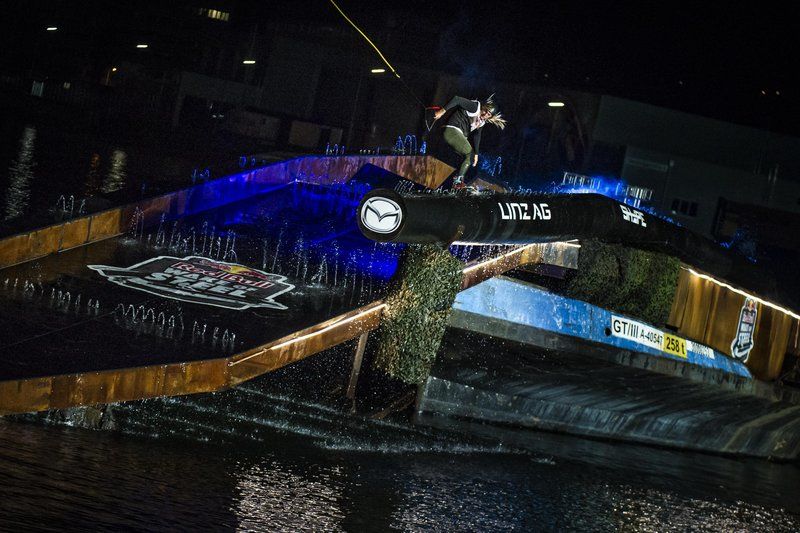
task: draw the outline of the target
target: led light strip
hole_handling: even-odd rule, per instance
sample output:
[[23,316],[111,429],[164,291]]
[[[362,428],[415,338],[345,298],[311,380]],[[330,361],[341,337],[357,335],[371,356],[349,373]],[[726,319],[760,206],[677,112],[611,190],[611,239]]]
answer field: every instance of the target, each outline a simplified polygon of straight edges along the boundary
[[[450,246],[514,246],[519,244],[517,243],[506,244],[502,243],[485,243],[479,242],[459,241],[455,241],[450,244]],[[563,241],[539,243],[530,243],[533,244],[545,244],[562,245],[570,247],[575,247],[580,248],[581,246],[577,240],[573,240],[569,241]],[[529,246],[528,244],[523,246]]]
[[710,281],[715,284],[728,289],[738,294],[742,295],[766,306],[782,312],[790,316],[795,319],[800,320],[800,315],[797,314],[785,308],[767,301],[763,299],[736,288],[726,283],[719,281],[708,275],[700,273],[688,267],[680,267],[697,277]]
[[[374,312],[381,312],[386,306],[385,302],[350,317],[335,322],[317,331],[308,333],[294,338],[289,339],[276,345],[265,348],[244,358],[228,363],[229,366],[234,366],[253,358],[264,354],[270,350],[276,350],[306,340],[363,317]],[[478,268],[484,268],[494,263],[512,255],[521,253],[525,250],[532,247],[541,245],[547,243],[536,243],[520,247],[483,263],[479,263],[463,270],[464,275]],[[581,245],[570,242],[561,242],[560,244],[579,247]]]
[[512,244],[498,243],[484,243],[480,242],[458,241],[454,241],[450,243],[450,246],[483,246],[487,247],[492,246],[512,246],[519,245],[516,243]]
[[342,320],[329,325],[322,329],[293,339],[288,340],[271,348],[278,349],[283,347],[318,335],[337,327],[363,317],[368,314],[375,311],[380,312],[386,307],[385,302],[373,308],[371,308],[351,317]]
[[529,245],[523,246],[510,251],[504,254],[482,263],[478,263],[472,266],[468,267],[463,270],[463,274],[467,274],[479,268],[483,268],[484,269],[491,265],[516,254],[521,254],[522,252],[535,246],[537,246],[540,244],[531,244]]

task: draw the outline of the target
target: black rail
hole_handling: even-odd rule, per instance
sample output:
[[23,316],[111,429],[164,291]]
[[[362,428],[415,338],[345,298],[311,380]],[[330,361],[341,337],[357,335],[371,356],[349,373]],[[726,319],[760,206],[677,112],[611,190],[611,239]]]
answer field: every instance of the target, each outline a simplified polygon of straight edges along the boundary
[[794,309],[799,308],[792,295],[782,294],[775,277],[768,269],[692,231],[598,194],[561,194],[517,195],[513,194],[449,195],[428,194],[402,195],[387,189],[376,189],[365,195],[358,207],[359,226],[364,236],[380,242],[435,243],[444,245],[457,241],[496,244],[518,244],[583,239],[594,239],[662,253],[676,257],[688,265],[740,288]]

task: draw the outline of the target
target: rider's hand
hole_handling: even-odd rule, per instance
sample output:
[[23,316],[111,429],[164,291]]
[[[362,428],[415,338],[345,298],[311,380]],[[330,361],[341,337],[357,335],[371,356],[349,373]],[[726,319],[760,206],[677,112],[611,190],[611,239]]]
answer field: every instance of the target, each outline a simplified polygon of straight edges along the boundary
[[442,117],[445,113],[446,112],[444,108],[440,108],[439,110],[435,111],[434,116],[434,118],[438,120],[438,119]]

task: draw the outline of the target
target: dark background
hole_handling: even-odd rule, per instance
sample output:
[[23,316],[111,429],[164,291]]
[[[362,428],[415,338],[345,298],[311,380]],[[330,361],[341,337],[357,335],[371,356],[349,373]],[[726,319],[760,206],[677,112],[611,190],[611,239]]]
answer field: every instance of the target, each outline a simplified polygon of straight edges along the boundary
[[[695,2],[590,2],[571,1],[493,2],[418,2],[392,3],[343,0],[337,4],[377,42],[391,40],[387,28],[420,24],[418,29],[402,34],[403,46],[411,46],[419,38],[432,40],[428,54],[399,54],[388,59],[432,66],[457,74],[485,77],[498,80],[551,85],[629,98],[724,120],[794,134],[799,134],[796,50],[800,49],[797,21],[787,4],[765,2],[721,5]],[[326,1],[296,2],[286,11],[289,17],[312,16],[333,25],[346,24]]]
[[[787,3],[756,3],[716,6],[710,3],[537,1],[533,2],[368,2],[361,0],[342,0],[337,4],[372,38],[394,64],[421,66],[466,76],[549,85],[620,96],[729,121],[792,134],[799,134],[796,62],[798,26]],[[245,41],[252,26],[279,22],[313,25],[321,35],[329,28],[353,37],[340,39],[343,46],[358,46],[378,64],[378,58],[327,1],[270,2],[264,1],[181,2],[16,1],[3,4],[0,67],[7,72],[23,72],[35,55],[47,55],[51,62],[50,75],[101,75],[104,66],[130,53],[130,39],[158,37],[161,51],[151,46],[151,66],[197,66],[199,58],[191,53],[203,43],[189,43],[194,37],[206,43],[216,38],[220,47],[231,45],[237,38]],[[192,9],[195,5],[230,10],[229,35],[193,30],[186,21],[172,14],[180,8]],[[59,24],[61,42],[55,50],[42,40],[42,25]]]

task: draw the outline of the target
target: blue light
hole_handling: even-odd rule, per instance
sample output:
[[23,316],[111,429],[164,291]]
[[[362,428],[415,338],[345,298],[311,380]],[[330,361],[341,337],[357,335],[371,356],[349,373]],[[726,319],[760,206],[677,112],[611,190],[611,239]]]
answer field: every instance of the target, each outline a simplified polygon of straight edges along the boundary
[[[280,262],[285,270],[293,270],[287,265],[296,265],[300,256],[312,271],[318,268],[325,261],[331,273],[336,263],[340,276],[347,270],[379,282],[388,281],[397,270],[399,259],[405,245],[373,242],[362,235],[358,228],[356,214],[358,202],[372,187],[369,183],[353,181],[329,185],[314,183],[316,177],[304,175],[292,179],[286,184],[271,187],[264,192],[201,216],[215,229],[215,235],[224,238],[228,229],[236,232],[240,259],[254,263],[260,262],[263,247],[270,246],[269,256],[274,256],[276,243],[280,242]],[[218,201],[218,194],[212,194],[206,206]]]
[[629,186],[622,180],[615,177],[599,175],[587,176],[589,183],[580,183],[572,184],[568,183],[554,184],[552,192],[559,193],[583,194],[588,193],[600,194],[626,204],[633,205],[632,199],[624,194]]
[[630,185],[620,178],[614,176],[597,175],[581,176],[577,183],[552,183],[550,190],[545,192],[575,194],[599,194],[652,215],[677,226],[682,226],[682,224],[654,208],[641,198],[632,197],[631,192],[645,190]]

